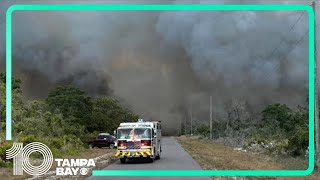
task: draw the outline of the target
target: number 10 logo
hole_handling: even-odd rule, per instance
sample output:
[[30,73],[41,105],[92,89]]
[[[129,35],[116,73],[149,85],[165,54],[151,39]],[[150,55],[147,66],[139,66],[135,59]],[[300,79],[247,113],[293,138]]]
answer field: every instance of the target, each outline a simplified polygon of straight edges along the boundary
[[[52,165],[53,161],[53,156],[51,150],[45,144],[38,142],[28,143],[25,147],[23,147],[23,143],[13,143],[13,146],[8,150],[6,150],[6,159],[13,159],[13,175],[23,175],[23,171],[30,175],[36,176],[45,174],[45,173],[49,171]],[[35,166],[31,164],[29,160],[29,156],[35,152],[39,152],[43,157],[43,161],[40,166]]]

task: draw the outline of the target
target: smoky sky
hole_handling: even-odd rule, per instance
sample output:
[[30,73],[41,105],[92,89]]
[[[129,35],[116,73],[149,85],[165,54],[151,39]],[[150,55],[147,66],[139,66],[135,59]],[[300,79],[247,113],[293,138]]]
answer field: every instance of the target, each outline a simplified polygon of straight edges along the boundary
[[[307,12],[287,11],[76,11],[18,11],[13,13],[12,35],[13,73],[23,80],[24,95],[27,99],[42,98],[46,96],[49,90],[58,85],[76,85],[93,96],[105,94],[115,96],[124,104],[140,115],[149,118],[160,120],[164,122],[164,126],[173,131],[187,118],[187,113],[191,105],[197,120],[206,122],[209,117],[209,95],[213,96],[213,107],[214,117],[221,117],[225,115],[224,104],[231,99],[238,99],[247,102],[253,111],[259,111],[269,103],[285,103],[293,107],[304,103],[307,97],[308,89],[308,35],[308,16]],[[2,63],[4,58],[4,43],[1,43],[1,56]],[[1,38],[4,38],[4,26],[1,26]],[[195,3],[207,3],[207,1],[189,1]],[[217,1],[221,3],[230,3],[230,1]],[[282,1],[282,3],[290,3],[293,1]],[[172,1],[173,4],[181,1]],[[244,3],[251,1],[238,1]]]

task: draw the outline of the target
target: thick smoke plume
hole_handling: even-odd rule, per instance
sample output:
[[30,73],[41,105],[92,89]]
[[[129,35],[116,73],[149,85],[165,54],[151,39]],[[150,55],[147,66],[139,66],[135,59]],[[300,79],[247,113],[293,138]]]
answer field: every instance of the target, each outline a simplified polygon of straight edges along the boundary
[[[304,102],[307,96],[308,84],[308,38],[305,34],[308,30],[308,15],[306,11],[300,18],[301,12],[265,11],[129,11],[79,11],[75,12],[59,11],[23,11],[13,13],[13,72],[24,80],[25,96],[29,98],[44,98],[50,89],[59,84],[72,84],[80,87],[92,95],[107,94],[115,96],[120,99],[123,104],[128,106],[144,117],[162,121],[168,132],[178,132],[181,122],[185,120],[191,103],[194,112],[199,116],[194,118],[200,121],[207,121],[209,116],[209,95],[213,96],[214,117],[224,116],[224,104],[231,99],[240,99],[246,101],[253,111],[260,111],[265,105],[276,102],[285,103],[293,107]],[[4,41],[1,41],[1,59],[3,65],[4,55]],[[0,27],[0,38],[4,37],[4,26]],[[230,3],[230,1],[217,1],[221,3]],[[292,30],[291,26],[297,22]],[[251,1],[240,1],[244,3]]]

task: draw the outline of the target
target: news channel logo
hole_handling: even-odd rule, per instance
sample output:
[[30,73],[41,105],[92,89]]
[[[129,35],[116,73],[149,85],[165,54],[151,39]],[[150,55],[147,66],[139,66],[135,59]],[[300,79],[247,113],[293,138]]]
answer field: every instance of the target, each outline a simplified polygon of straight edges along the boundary
[[[24,172],[30,175],[35,176],[40,176],[46,174],[51,168],[54,160],[57,162],[57,166],[55,170],[57,176],[70,175],[87,175],[89,171],[90,167],[95,167],[95,163],[94,159],[54,159],[52,153],[49,147],[42,143],[38,142],[34,142],[27,144],[24,148],[23,143],[13,143],[13,145],[10,149],[6,150],[6,159],[13,159],[13,175],[23,175]],[[43,157],[41,165],[37,166],[30,164],[30,155],[36,152],[40,153]]]
[[[6,159],[13,159],[13,175],[23,175],[23,171],[30,175],[37,176],[42,175],[49,171],[52,166],[53,162],[53,156],[51,151],[48,146],[42,143],[38,142],[32,142],[23,147],[23,143],[13,143],[13,146],[8,150],[6,150]],[[41,165],[37,166],[32,165],[30,162],[30,155],[36,152],[40,153],[43,157],[43,161],[42,161]]]

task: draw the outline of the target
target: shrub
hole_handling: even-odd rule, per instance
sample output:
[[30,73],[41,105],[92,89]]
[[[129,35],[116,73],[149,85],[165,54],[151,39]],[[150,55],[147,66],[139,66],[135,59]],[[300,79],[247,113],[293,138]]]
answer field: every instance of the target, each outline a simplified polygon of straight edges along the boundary
[[288,148],[289,146],[289,151],[290,155],[295,156],[299,156],[304,155],[308,147],[309,142],[308,144],[309,139],[308,134],[309,134],[307,129],[306,128],[298,127],[293,136],[289,139],[289,143]]
[[52,152],[55,158],[56,157],[62,157],[66,155],[73,155],[78,152],[84,148],[83,142],[80,139],[80,138],[74,135],[63,135],[63,136],[45,139],[46,144],[48,145]]
[[202,125],[200,127],[196,128],[196,134],[200,135],[204,137],[208,137],[210,134],[210,128],[208,126]]
[[65,139],[62,137],[58,137],[60,138],[52,138],[50,142],[49,141],[51,148],[57,149],[61,149],[66,143]]
[[254,137],[256,138],[252,138],[248,140],[247,139],[246,145],[249,146],[253,145],[254,144],[268,144],[269,142],[270,141],[264,138],[258,137]]
[[6,158],[6,150],[10,149],[12,147],[12,143],[8,141],[5,142],[1,144],[0,145],[0,167],[6,167],[11,166],[12,159],[8,160]]
[[36,137],[32,135],[27,135],[29,136],[26,136],[19,138],[19,142],[23,143],[24,146],[30,143],[35,142],[43,142],[43,140],[40,140],[42,139]]
[[287,155],[287,152],[289,148],[289,143],[288,139],[284,139],[286,140],[283,140],[279,142],[276,143],[275,151],[273,153],[277,155]]

